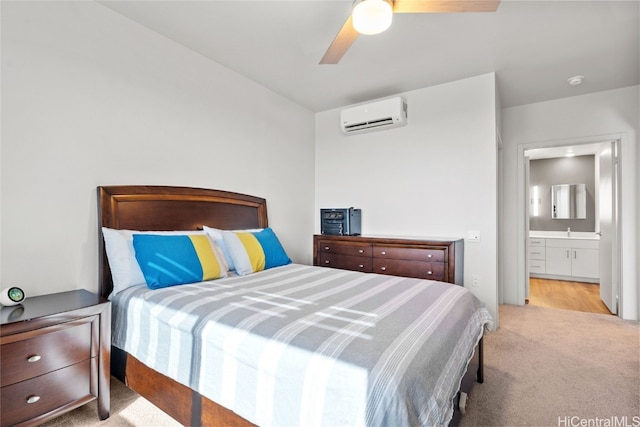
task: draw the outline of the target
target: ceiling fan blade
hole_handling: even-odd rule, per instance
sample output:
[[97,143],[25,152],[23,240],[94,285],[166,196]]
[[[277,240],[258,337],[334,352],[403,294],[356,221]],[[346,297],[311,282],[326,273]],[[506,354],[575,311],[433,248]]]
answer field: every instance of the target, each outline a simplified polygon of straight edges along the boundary
[[435,13],[458,12],[495,12],[500,4],[500,0],[395,0],[393,3],[393,13]]
[[350,15],[349,17],[329,47],[320,61],[320,64],[337,64],[348,49],[358,36],[359,34],[354,28],[352,22],[352,18]]

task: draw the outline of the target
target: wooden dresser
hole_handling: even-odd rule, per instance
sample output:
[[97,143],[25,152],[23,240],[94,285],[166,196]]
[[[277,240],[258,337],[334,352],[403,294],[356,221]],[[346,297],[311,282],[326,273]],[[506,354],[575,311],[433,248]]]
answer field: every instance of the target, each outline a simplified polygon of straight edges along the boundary
[[79,290],[26,298],[21,305],[2,307],[0,330],[0,364],[1,426],[19,425],[24,426],[37,425],[94,400],[98,399],[98,417],[103,420],[109,417],[110,403],[110,302],[85,290]]
[[350,236],[314,235],[314,265],[358,271],[428,279],[463,285],[463,257],[464,243],[463,239],[401,238],[366,236]]

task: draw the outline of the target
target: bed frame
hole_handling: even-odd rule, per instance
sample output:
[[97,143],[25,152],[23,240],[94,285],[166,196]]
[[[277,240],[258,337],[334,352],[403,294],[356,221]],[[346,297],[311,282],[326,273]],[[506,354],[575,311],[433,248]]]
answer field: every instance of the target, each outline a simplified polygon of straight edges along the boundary
[[[268,226],[266,199],[227,191],[182,187],[153,186],[98,186],[98,208],[100,221],[98,229],[99,255],[99,293],[106,298],[112,292],[113,284],[104,246],[101,227],[147,231],[188,230],[202,229],[202,225],[223,229],[263,228]],[[116,347],[112,347],[111,360],[111,374],[182,424],[189,426],[249,426],[253,424],[226,408],[210,400],[196,392],[146,366],[132,356]],[[474,352],[474,357],[463,380],[461,389],[468,393],[475,381],[483,382],[482,339]],[[451,425],[457,425],[460,417],[460,412],[457,406]],[[464,409],[464,397],[460,401]]]

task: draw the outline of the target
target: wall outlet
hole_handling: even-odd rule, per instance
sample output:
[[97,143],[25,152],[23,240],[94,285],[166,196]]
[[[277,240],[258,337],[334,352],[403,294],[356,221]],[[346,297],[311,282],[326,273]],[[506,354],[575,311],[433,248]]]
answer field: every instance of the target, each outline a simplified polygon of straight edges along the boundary
[[475,287],[479,287],[479,282],[478,275],[474,275],[476,274],[472,275],[472,286]]
[[481,239],[479,230],[469,230],[467,233],[467,241],[474,242],[480,242]]

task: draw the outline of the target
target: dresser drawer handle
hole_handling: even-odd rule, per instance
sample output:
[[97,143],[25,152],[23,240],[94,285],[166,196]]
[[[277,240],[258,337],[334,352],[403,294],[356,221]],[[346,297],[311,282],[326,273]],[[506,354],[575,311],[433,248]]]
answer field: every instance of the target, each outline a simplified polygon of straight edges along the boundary
[[386,267],[382,266],[384,267],[381,267],[382,272],[383,271],[386,271]]
[[363,264],[359,264],[359,268],[364,268],[364,265]]
[[31,363],[39,361],[41,358],[41,356],[39,355],[33,355],[29,357],[28,356],[27,361]]
[[330,264],[330,261],[329,260],[325,260],[325,264]]
[[433,274],[432,271],[428,271],[427,273],[428,275],[432,275]]
[[386,255],[386,251],[381,251],[381,255]]
[[427,256],[428,258],[432,258],[432,254],[428,254]]
[[364,250],[363,249],[359,249],[358,252],[358,253],[362,253],[360,254],[364,253]]
[[329,246],[325,246],[324,249],[325,251],[329,251],[330,249],[330,247]]
[[28,404],[32,404],[35,403],[40,400],[40,396],[34,395],[32,395],[28,397],[26,401]]

